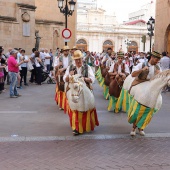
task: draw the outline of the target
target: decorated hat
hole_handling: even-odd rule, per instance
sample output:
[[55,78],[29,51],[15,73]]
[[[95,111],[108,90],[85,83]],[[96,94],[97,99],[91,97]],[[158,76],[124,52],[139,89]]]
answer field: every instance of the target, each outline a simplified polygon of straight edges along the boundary
[[70,50],[69,46],[64,46],[63,49],[63,51]]
[[162,58],[162,55],[159,53],[155,51],[154,51],[150,54],[153,56],[158,58]]
[[117,53],[117,57],[119,57],[124,58],[124,54],[125,53],[119,52]]
[[78,59],[83,58],[83,55],[81,51],[80,50],[76,50],[74,53],[74,54],[72,58],[74,60]]
[[77,47],[75,46],[73,46],[72,50],[77,50]]

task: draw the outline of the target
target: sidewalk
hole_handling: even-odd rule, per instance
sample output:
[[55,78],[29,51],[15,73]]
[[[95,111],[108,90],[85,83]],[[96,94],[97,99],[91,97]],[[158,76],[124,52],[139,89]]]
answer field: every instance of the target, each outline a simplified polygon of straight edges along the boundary
[[129,138],[127,139],[101,140],[80,140],[68,141],[34,142],[25,142],[3,143],[0,144],[0,170],[170,170],[170,138]]

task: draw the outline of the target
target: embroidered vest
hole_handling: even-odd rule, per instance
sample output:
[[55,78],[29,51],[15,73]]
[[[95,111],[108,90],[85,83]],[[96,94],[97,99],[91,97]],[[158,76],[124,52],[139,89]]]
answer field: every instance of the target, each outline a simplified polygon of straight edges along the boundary
[[[68,65],[69,67],[72,63],[72,60],[70,55],[66,56],[68,57]],[[60,61],[63,65],[63,58],[64,56],[63,55],[59,57],[59,63]],[[63,66],[62,65],[62,67],[63,67]]]
[[[82,68],[81,75],[84,77],[88,77],[88,66],[89,65],[85,64],[80,68]],[[71,71],[75,71],[75,74],[77,74],[77,70],[76,66],[75,66],[72,64],[71,64],[69,69],[69,73]]]
[[[118,63],[115,63],[113,72],[118,72],[118,67],[119,67]],[[121,72],[124,73],[125,73],[125,64],[123,62],[121,65]]]

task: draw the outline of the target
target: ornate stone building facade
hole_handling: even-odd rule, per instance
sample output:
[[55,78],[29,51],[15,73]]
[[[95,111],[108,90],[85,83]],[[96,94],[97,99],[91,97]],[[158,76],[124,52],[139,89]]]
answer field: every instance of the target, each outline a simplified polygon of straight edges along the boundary
[[157,0],[156,5],[156,15],[155,32],[155,50],[160,51],[158,52],[168,51],[170,55],[170,19],[169,21],[170,15],[170,0]]
[[[131,19],[130,18],[131,15],[129,15],[129,21],[126,22],[122,24],[118,24],[117,20],[115,15],[107,15],[103,9],[97,8],[96,7],[97,5],[92,4],[90,9],[89,7],[90,5],[90,1],[88,5],[84,6],[80,0],[78,0],[78,7],[82,7],[77,9],[77,45],[80,49],[84,49],[86,50],[100,52],[104,49],[106,49],[111,46],[113,50],[117,52],[121,48],[123,48],[124,52],[130,51],[137,52],[145,51],[145,52],[149,51],[149,37],[147,36],[146,40],[145,49],[142,47],[144,46],[142,42],[141,43],[141,38],[143,35],[147,35],[147,30],[146,21],[143,19],[139,18],[135,18],[135,20]],[[134,16],[138,15],[139,12],[137,12],[132,15]],[[127,40],[128,40],[132,43],[127,44]],[[149,19],[150,15],[148,18]]]
[[[64,41],[61,34],[64,28],[64,24],[65,20],[64,15],[60,13],[57,0],[19,0],[15,1],[5,0],[1,0],[0,7],[1,8],[0,13],[0,45],[6,49],[10,47],[20,47],[26,49],[26,53],[30,53],[32,48],[35,47],[35,32],[39,30],[39,36],[41,37],[40,42],[40,48],[48,48],[55,49],[58,47],[62,48],[64,44]],[[68,18],[68,27],[72,32],[72,36],[68,45],[72,47],[75,45],[76,37],[75,39],[76,33],[76,10],[73,15]]]

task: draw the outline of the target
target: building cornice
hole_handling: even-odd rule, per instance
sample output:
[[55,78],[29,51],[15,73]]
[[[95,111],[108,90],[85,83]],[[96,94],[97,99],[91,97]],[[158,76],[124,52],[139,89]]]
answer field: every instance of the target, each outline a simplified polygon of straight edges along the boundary
[[16,22],[18,20],[14,17],[4,16],[0,16],[0,21],[9,21]]
[[[84,34],[82,35],[87,34],[94,34],[101,35],[99,34],[112,35],[122,34],[126,35],[124,34],[133,35],[142,35],[145,33],[143,32],[130,32],[116,31],[111,32],[97,31],[90,31],[86,32],[88,31],[83,31],[77,30],[77,34]],[[146,32],[147,34],[147,31]]]
[[18,6],[22,8],[31,9],[29,10],[34,10],[34,12],[37,7],[33,5],[26,4],[20,3],[16,3],[17,5]]
[[36,19],[35,22],[36,24],[40,24],[53,25],[59,25],[63,26],[64,24],[64,22],[57,21],[45,20],[40,20]]

